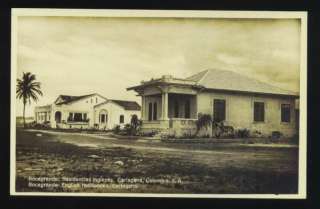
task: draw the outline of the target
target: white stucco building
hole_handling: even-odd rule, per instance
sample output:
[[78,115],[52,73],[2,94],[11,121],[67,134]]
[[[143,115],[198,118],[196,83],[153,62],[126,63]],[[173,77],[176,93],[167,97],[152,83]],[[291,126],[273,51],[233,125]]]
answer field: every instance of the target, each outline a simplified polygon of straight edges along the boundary
[[[299,94],[276,87],[242,75],[231,71],[211,69],[200,72],[187,78],[175,78],[172,76],[163,76],[158,79],[153,79],[127,89],[136,91],[142,99],[142,111],[141,116],[143,121],[141,130],[145,132],[154,131],[165,133],[174,133],[175,135],[192,134],[196,131],[196,122],[199,113],[210,114],[215,121],[223,121],[226,125],[231,126],[235,129],[248,129],[252,132],[259,132],[266,136],[270,136],[272,132],[280,132],[285,136],[292,136],[297,133],[298,116],[295,112],[296,106],[295,101],[299,98]],[[212,135],[212,131],[209,129],[207,134]]]
[[123,126],[125,124],[130,122],[132,115],[137,115],[139,119],[141,107],[137,102],[133,101],[116,100],[108,99],[96,93],[92,94],[79,96],[60,95],[53,104],[44,106],[37,106],[35,109],[35,119],[36,123],[49,123],[52,128],[72,128],[89,129],[87,128],[105,129],[105,130],[114,128],[117,125]]

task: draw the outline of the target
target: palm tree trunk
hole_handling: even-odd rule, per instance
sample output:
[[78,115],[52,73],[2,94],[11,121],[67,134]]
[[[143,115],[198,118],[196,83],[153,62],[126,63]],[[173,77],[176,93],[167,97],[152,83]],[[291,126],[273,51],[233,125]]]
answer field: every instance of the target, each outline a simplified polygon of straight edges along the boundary
[[26,128],[25,117],[25,107],[26,103],[24,101],[23,106],[23,127]]

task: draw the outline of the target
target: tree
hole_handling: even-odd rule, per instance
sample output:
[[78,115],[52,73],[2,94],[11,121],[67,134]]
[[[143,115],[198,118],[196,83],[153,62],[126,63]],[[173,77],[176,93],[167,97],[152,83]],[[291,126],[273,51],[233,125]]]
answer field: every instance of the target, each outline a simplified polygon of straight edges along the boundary
[[137,115],[135,114],[133,115],[132,115],[130,123],[132,130],[131,129],[131,134],[135,135],[136,134],[138,129],[141,124],[141,121],[139,120]]
[[42,96],[43,94],[41,90],[40,89],[40,82],[37,82],[36,80],[36,76],[33,74],[29,72],[25,73],[23,73],[22,79],[17,79],[17,83],[16,96],[18,99],[22,99],[23,103],[23,125],[25,128],[25,108],[28,101],[30,105],[32,100],[36,102],[38,101],[38,95]]
[[196,135],[197,135],[199,131],[203,128],[207,128],[206,129],[211,125],[213,120],[212,119],[211,115],[207,114],[205,114],[199,113],[198,118],[198,120],[196,122],[197,130]]

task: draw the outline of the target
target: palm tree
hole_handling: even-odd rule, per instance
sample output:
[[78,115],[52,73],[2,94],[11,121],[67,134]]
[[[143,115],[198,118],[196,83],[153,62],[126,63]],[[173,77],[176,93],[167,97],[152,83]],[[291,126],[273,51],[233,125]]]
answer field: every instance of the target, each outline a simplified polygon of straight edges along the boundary
[[43,95],[40,89],[40,82],[36,82],[36,77],[35,75],[30,73],[31,72],[26,72],[28,73],[23,73],[22,79],[17,79],[17,83],[16,96],[18,99],[22,99],[23,103],[23,124],[25,128],[25,107],[28,101],[30,105],[31,104],[31,100],[38,101],[38,95]]

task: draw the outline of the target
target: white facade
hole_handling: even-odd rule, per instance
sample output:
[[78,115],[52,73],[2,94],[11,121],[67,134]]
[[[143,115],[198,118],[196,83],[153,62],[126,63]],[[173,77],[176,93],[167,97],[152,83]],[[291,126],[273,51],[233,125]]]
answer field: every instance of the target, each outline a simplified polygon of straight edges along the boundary
[[122,127],[131,121],[131,117],[135,114],[136,115],[140,118],[140,110],[125,110],[125,108],[112,101],[108,101],[106,102],[96,106],[94,110],[94,120],[96,124],[99,124],[99,129],[113,129],[116,125],[120,125]]
[[120,101],[125,104],[129,103],[134,105],[135,110],[128,109],[125,105],[121,106],[112,100],[109,100],[98,94],[91,94],[91,95],[75,97],[69,96],[59,96],[54,104],[35,108],[35,114],[36,122],[39,123],[50,122],[50,126],[53,128],[74,128],[85,129],[92,128],[108,130],[113,128],[117,125],[123,125],[130,122],[132,114],[136,114],[140,119],[140,107],[137,103],[130,101]]
[[300,97],[297,93],[281,89],[243,76],[233,72],[213,70],[206,70],[185,79],[176,78],[166,75],[158,79],[143,82],[139,85],[127,88],[127,90],[135,90],[142,99],[142,126],[141,130],[144,132],[152,132],[177,136],[192,135],[196,133],[206,135],[213,135],[215,130],[211,127],[205,131],[197,132],[196,124],[199,114],[208,114],[215,122],[223,122],[225,126],[231,127],[234,130],[248,129],[252,135],[269,136],[278,132],[285,136],[291,137],[297,134],[299,121],[296,112],[297,107],[294,102]]

